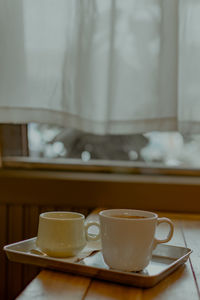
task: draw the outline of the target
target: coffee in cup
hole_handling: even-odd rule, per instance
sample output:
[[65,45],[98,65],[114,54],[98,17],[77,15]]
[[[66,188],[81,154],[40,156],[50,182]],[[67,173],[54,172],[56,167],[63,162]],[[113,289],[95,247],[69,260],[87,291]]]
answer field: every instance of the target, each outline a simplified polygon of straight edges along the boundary
[[100,239],[100,232],[95,235],[91,235],[87,232],[91,226],[97,226],[99,229],[99,224],[95,222],[90,222],[85,225],[85,216],[79,213],[73,212],[65,212],[63,211],[59,212],[47,212],[40,214],[39,219],[38,234],[36,242],[37,247],[43,252],[50,256],[55,257],[65,257],[74,256],[78,254],[85,246],[87,241],[94,241]]
[[[167,218],[158,218],[157,214],[151,212],[138,210],[126,209],[111,209],[109,210],[104,210],[99,213],[100,218],[100,222],[102,246],[102,252],[105,263],[111,268],[123,271],[142,271],[149,263],[152,256],[152,252],[158,244],[167,242],[172,238],[174,229],[172,221]],[[168,235],[165,239],[161,240],[155,238],[155,233],[157,225],[164,222],[169,224],[170,229]]]
[[116,218],[120,218],[125,219],[123,218],[128,219],[143,219],[147,217],[143,216],[139,216],[124,214],[120,214],[122,215],[113,215],[112,217]]

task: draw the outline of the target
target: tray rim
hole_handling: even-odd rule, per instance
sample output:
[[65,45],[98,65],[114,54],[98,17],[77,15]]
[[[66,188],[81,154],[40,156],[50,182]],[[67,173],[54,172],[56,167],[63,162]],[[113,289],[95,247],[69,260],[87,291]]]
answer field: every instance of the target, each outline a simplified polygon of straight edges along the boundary
[[[35,259],[36,263],[25,263],[16,259],[17,262],[32,265],[36,265],[40,267],[49,269],[59,271],[59,268],[41,266],[40,264],[37,264],[37,261],[43,260],[48,262],[59,262],[61,265],[62,263],[66,266],[68,265],[72,267],[78,266],[84,269],[89,269],[97,272],[99,271],[106,272],[106,275],[110,273],[114,275],[124,276],[127,277],[140,278],[144,280],[153,280],[154,283],[150,285],[143,285],[144,288],[153,286],[159,282],[170,274],[174,271],[181,265],[185,263],[193,251],[190,248],[181,246],[169,245],[163,244],[162,247],[167,247],[174,248],[183,249],[187,251],[184,255],[176,259],[171,263],[163,270],[154,275],[150,275],[133,272],[127,272],[118,270],[110,269],[106,269],[98,267],[81,264],[81,262],[74,262],[62,261],[62,258],[56,258],[48,256],[44,256],[36,254],[25,252],[18,250],[14,249],[10,249],[11,247],[30,242],[36,240],[37,236],[32,238],[26,239],[21,241],[6,245],[3,248],[9,260],[15,261],[16,260],[9,258],[9,254],[13,255],[15,254],[20,257],[31,257]],[[63,268],[62,271],[72,273],[74,272],[69,270]],[[82,275],[83,276],[93,277],[95,278],[95,275],[92,276],[88,274]],[[154,255],[160,257],[168,257],[166,256]],[[103,280],[103,277],[96,277]],[[114,280],[104,279],[107,280],[112,281]],[[129,284],[131,283],[126,283]],[[133,285],[136,286],[138,285]]]

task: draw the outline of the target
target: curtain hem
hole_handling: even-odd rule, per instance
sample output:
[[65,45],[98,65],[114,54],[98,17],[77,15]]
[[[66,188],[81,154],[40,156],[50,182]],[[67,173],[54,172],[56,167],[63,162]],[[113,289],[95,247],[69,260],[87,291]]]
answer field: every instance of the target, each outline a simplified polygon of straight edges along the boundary
[[[101,135],[106,134],[130,134],[143,133],[153,131],[177,131],[177,122],[176,118],[159,118],[139,120],[126,120],[100,121],[90,120],[76,116],[66,112],[53,111],[44,109],[11,108],[0,108],[0,123],[13,123],[17,124],[32,123],[39,123],[55,125],[63,127],[69,127],[77,129],[83,131]],[[180,127],[187,128],[187,126],[182,122]]]

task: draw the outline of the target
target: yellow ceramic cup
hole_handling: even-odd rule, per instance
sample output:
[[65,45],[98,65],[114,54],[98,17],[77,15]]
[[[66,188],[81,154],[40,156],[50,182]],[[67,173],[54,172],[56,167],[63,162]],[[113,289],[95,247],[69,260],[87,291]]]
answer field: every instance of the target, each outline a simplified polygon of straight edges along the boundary
[[100,232],[96,235],[89,235],[88,230],[90,226],[97,226],[99,229],[99,224],[95,222],[90,222],[85,225],[85,216],[79,213],[71,212],[64,212],[46,212],[41,214],[39,218],[38,234],[36,242],[37,247],[43,252],[50,256],[55,257],[65,257],[74,256],[78,254],[85,246],[87,241],[96,240],[100,239]]

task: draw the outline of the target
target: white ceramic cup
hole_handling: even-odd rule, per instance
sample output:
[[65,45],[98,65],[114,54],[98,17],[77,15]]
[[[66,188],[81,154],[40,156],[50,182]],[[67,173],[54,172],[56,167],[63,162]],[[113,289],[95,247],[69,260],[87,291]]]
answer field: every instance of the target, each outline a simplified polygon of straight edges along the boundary
[[[148,265],[151,259],[153,249],[160,243],[166,243],[172,238],[174,229],[173,223],[167,218],[158,218],[157,214],[151,212],[127,209],[111,209],[99,212],[100,220],[102,247],[102,251],[105,263],[111,268],[123,271],[141,271]],[[165,222],[169,224],[169,231],[168,235],[165,239],[159,240],[155,238],[155,233],[157,225]],[[127,216],[139,216],[140,218],[135,219],[127,218]],[[115,217],[121,215],[125,217]]]
[[87,241],[94,241],[100,239],[100,229],[98,234],[94,235],[90,235],[88,232],[89,227],[96,225],[99,229],[99,224],[95,222],[90,222],[85,225],[85,218],[83,214],[72,212],[62,212],[47,212],[40,214],[39,219],[38,233],[36,243],[37,247],[43,252],[50,256],[57,257],[65,257],[74,256],[78,254],[85,246]]

